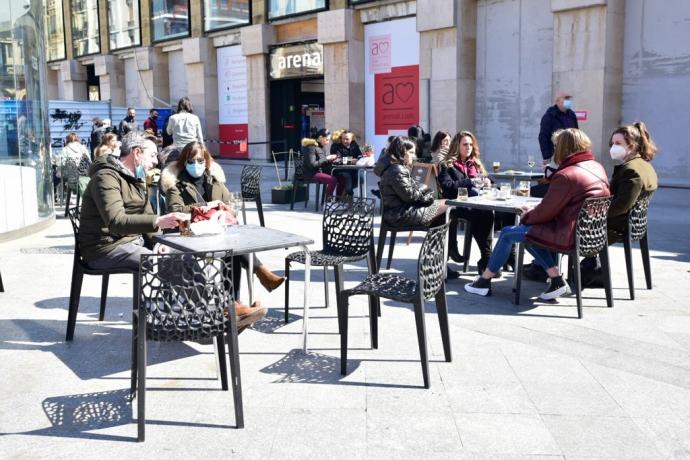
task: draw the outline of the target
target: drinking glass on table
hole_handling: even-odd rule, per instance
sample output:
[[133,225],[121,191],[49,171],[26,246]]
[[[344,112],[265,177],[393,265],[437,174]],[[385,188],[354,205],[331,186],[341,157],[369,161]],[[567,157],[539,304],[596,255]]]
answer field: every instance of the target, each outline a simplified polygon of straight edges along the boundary
[[498,173],[500,169],[501,163],[498,161],[494,161],[492,164],[493,171],[494,173]]
[[457,200],[460,201],[466,201],[468,198],[468,189],[464,187],[459,187],[458,189]]
[[506,199],[510,198],[511,192],[511,184],[509,183],[502,183],[500,187],[500,198],[505,199]]
[[530,174],[532,174],[533,167],[536,165],[535,158],[533,155],[528,155],[527,160],[528,167],[530,168]]
[[518,184],[517,196],[529,197],[530,193],[530,182],[528,181],[520,181]]

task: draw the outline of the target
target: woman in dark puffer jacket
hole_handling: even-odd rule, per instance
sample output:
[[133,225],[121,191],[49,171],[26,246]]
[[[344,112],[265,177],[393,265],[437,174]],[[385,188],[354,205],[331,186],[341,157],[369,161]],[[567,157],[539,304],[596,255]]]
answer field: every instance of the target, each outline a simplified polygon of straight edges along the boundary
[[[556,140],[554,160],[559,167],[552,177],[549,188],[541,203],[535,207],[524,212],[521,225],[505,227],[502,231],[486,270],[470,284],[465,285],[465,290],[471,293],[486,296],[491,294],[491,279],[508,257],[513,245],[520,242],[529,241],[561,251],[568,251],[572,249],[578,213],[584,201],[588,198],[609,196],[609,186],[605,170],[595,159],[591,150],[591,142],[585,133],[577,129],[569,128],[561,132]],[[541,247],[527,246],[528,251],[534,256],[536,262],[545,269],[549,277],[549,286],[539,297],[544,300],[554,299],[568,293],[568,287],[558,270],[556,254]]]

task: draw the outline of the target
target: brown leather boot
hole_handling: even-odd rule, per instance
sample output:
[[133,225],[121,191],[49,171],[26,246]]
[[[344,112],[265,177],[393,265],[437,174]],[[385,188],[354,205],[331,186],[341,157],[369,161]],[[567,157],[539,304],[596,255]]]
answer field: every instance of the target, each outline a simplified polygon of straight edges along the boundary
[[256,267],[254,271],[263,287],[267,289],[270,292],[274,290],[280,286],[285,280],[285,278],[274,274],[264,265],[260,265],[262,266]]
[[237,316],[237,326],[238,334],[250,326],[264,317],[266,313],[266,309],[262,307],[261,301],[255,301],[251,307],[236,301],[235,304],[235,312]]

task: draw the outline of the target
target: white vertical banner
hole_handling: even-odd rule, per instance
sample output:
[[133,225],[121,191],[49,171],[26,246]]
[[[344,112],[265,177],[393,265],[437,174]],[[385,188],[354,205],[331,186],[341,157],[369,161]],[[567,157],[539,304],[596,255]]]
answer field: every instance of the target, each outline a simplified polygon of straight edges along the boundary
[[408,128],[419,123],[419,35],[416,29],[416,17],[402,19],[365,25],[365,140],[374,146],[376,157],[385,146],[388,135],[406,134]]
[[239,158],[248,158],[248,105],[247,82],[247,70],[246,57],[241,54],[241,45],[217,48],[218,93],[219,97],[219,138],[221,142],[219,151],[222,157]]

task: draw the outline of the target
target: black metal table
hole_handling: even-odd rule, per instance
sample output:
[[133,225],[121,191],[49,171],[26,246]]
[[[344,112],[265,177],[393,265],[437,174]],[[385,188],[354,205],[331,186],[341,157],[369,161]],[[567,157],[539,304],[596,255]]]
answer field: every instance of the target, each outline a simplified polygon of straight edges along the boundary
[[[185,252],[209,252],[227,250],[232,250],[234,255],[242,255],[284,248],[300,247],[305,253],[304,306],[302,344],[303,351],[307,352],[307,332],[310,278],[310,255],[308,246],[314,243],[313,239],[299,235],[256,225],[233,225],[228,227],[224,233],[212,235],[192,236],[182,236],[178,233],[155,235],[154,240],[177,250]],[[253,289],[253,258],[249,257],[249,282],[250,304],[252,303]]]

